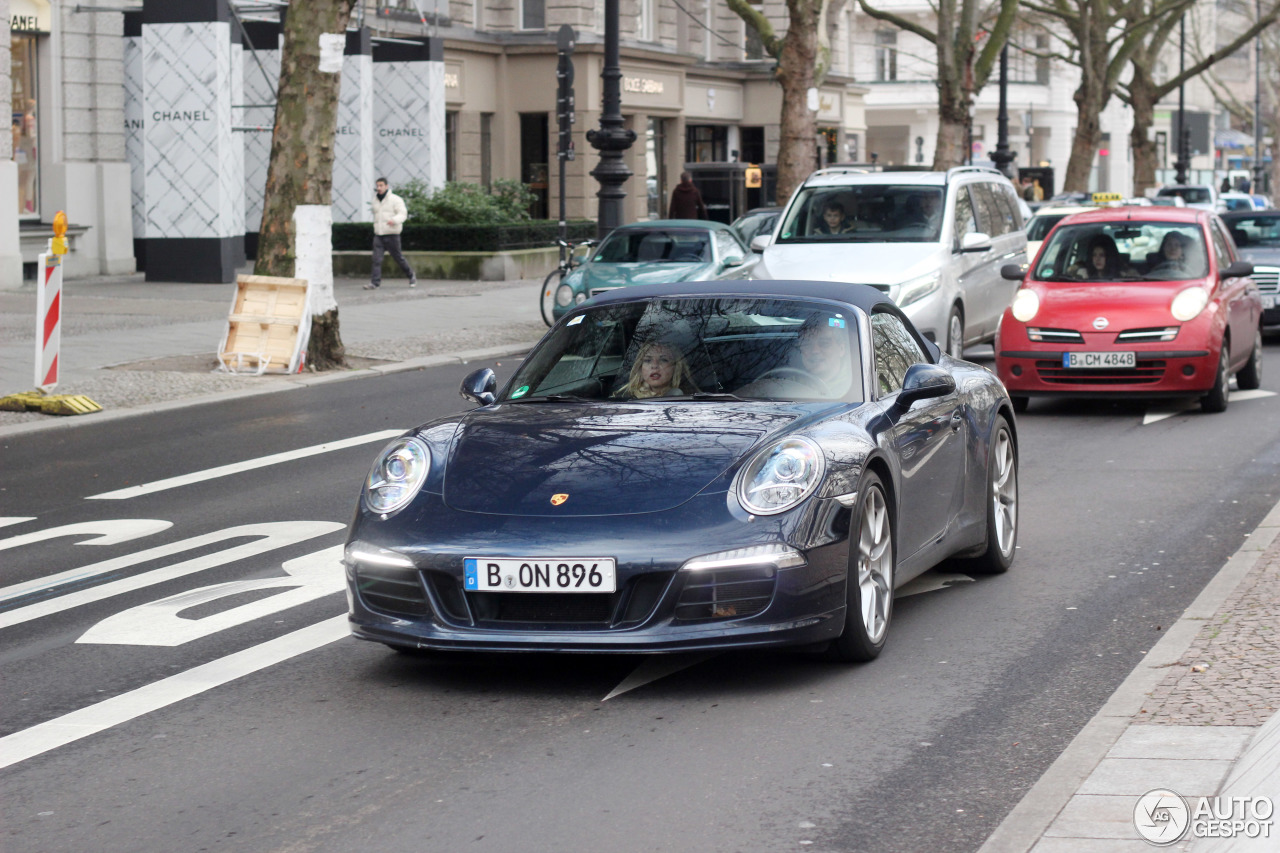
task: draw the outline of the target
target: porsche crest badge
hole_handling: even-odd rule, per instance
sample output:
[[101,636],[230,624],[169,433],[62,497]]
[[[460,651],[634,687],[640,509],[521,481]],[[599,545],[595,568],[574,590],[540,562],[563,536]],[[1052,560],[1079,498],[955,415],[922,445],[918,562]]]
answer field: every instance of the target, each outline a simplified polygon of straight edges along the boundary
[[551,504],[554,506],[559,506],[569,499],[569,495],[565,493],[559,493],[553,495],[550,499]]

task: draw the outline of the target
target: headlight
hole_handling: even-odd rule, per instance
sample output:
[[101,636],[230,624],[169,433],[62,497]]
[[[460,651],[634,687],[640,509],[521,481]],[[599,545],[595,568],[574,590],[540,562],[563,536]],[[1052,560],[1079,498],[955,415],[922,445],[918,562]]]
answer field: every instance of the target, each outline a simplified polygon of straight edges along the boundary
[[757,515],[772,515],[791,509],[811,494],[822,480],[825,464],[823,455],[814,443],[807,439],[795,437],[786,439],[759,453],[748,463],[739,476],[737,492],[739,501],[746,510]]
[[1023,288],[1018,290],[1012,302],[1011,308],[1014,318],[1021,322],[1027,322],[1034,318],[1038,312],[1040,305],[1039,297],[1034,290]]
[[898,297],[895,301],[901,307],[909,305],[936,291],[940,284],[941,272],[934,272],[902,283],[897,286]]
[[384,514],[398,510],[407,504],[417,493],[430,471],[430,455],[428,449],[419,439],[410,437],[396,440],[381,453],[375,462],[366,482],[365,499],[368,507],[374,512]]
[[573,298],[574,292],[572,286],[566,283],[562,283],[557,289],[555,295],[555,301],[558,306],[563,307],[567,307],[573,303]]
[[1182,322],[1190,321],[1200,314],[1207,305],[1209,300],[1208,292],[1203,288],[1196,285],[1185,289],[1176,295],[1171,306],[1171,312],[1174,318]]
[[587,300],[588,296],[585,292],[579,292],[574,295],[574,300],[575,304],[581,304]]

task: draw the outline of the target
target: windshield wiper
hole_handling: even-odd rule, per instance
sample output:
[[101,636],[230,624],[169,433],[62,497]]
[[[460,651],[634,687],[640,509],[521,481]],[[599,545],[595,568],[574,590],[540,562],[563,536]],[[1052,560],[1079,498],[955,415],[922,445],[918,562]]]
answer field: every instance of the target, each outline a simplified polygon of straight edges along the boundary
[[697,391],[685,396],[698,400],[722,400],[746,402],[745,398],[729,392],[715,392]]
[[554,402],[592,402],[591,398],[588,398],[572,394],[549,394],[532,397],[522,399],[510,400],[508,402],[524,403],[529,402],[541,402],[545,401]]

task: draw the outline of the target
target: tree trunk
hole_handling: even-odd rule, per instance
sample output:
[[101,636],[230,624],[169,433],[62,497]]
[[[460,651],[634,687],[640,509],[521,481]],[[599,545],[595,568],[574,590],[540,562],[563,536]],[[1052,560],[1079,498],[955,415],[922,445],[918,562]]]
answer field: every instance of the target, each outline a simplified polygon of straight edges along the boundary
[[944,75],[943,67],[939,65],[939,125],[932,168],[938,172],[967,163],[969,146],[969,128],[968,124],[969,102],[967,95],[959,81],[942,79]]
[[788,0],[789,22],[775,74],[782,89],[782,106],[780,120],[780,144],[777,167],[776,199],[778,205],[785,205],[793,193],[818,166],[815,115],[808,107],[808,90],[815,85],[815,71],[818,49],[817,25],[822,3],[809,0]]
[[[309,0],[304,4],[294,4],[293,13],[284,16],[284,35],[275,119],[255,274],[293,278],[295,271],[294,209],[300,205],[331,205],[334,144],[341,73],[320,70],[320,42],[322,34],[336,34],[344,39],[354,0]],[[312,332],[308,349],[308,362],[312,370],[344,365],[344,355],[338,328],[338,313],[330,282],[327,287],[312,291]]]
[[1130,97],[1134,120],[1130,138],[1134,167],[1134,182],[1132,194],[1139,197],[1144,195],[1147,189],[1155,186],[1156,154],[1155,142],[1150,137],[1150,131],[1154,122],[1155,96],[1153,84],[1144,68],[1132,62],[1133,76],[1129,85]]
[[1100,115],[1105,99],[1097,90],[1097,86],[1082,82],[1074,96],[1078,113],[1076,130],[1062,188],[1064,192],[1087,192],[1094,157],[1101,140]]

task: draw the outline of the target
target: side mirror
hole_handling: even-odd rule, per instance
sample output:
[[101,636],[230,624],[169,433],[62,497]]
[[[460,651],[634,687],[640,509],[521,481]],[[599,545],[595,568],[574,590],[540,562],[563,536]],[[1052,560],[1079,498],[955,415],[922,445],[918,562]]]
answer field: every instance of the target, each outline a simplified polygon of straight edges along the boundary
[[982,252],[989,251],[992,247],[991,237],[985,233],[977,232],[964,234],[961,240],[961,252],[967,253],[974,252]]
[[736,256],[729,256],[724,259],[723,264],[726,268],[733,267],[737,267],[742,265],[746,262],[744,258],[734,255]]
[[1237,260],[1221,271],[1221,278],[1225,279],[1251,276],[1254,271],[1254,265],[1250,262]]
[[922,363],[918,363],[911,366],[905,375],[903,385],[896,402],[897,408],[904,410],[909,408],[920,400],[931,399],[948,395],[956,390],[955,378],[940,366]]
[[481,368],[468,375],[462,382],[460,389],[460,394],[462,398],[484,406],[492,405],[495,401],[496,389],[496,376],[493,370],[489,368]]
[[753,252],[762,253],[772,242],[772,234],[762,234],[755,237],[751,240],[750,248]]
[[1001,274],[1002,278],[1012,281],[1022,281],[1025,276],[1026,269],[1026,265],[1012,264],[1006,264],[1001,267]]

